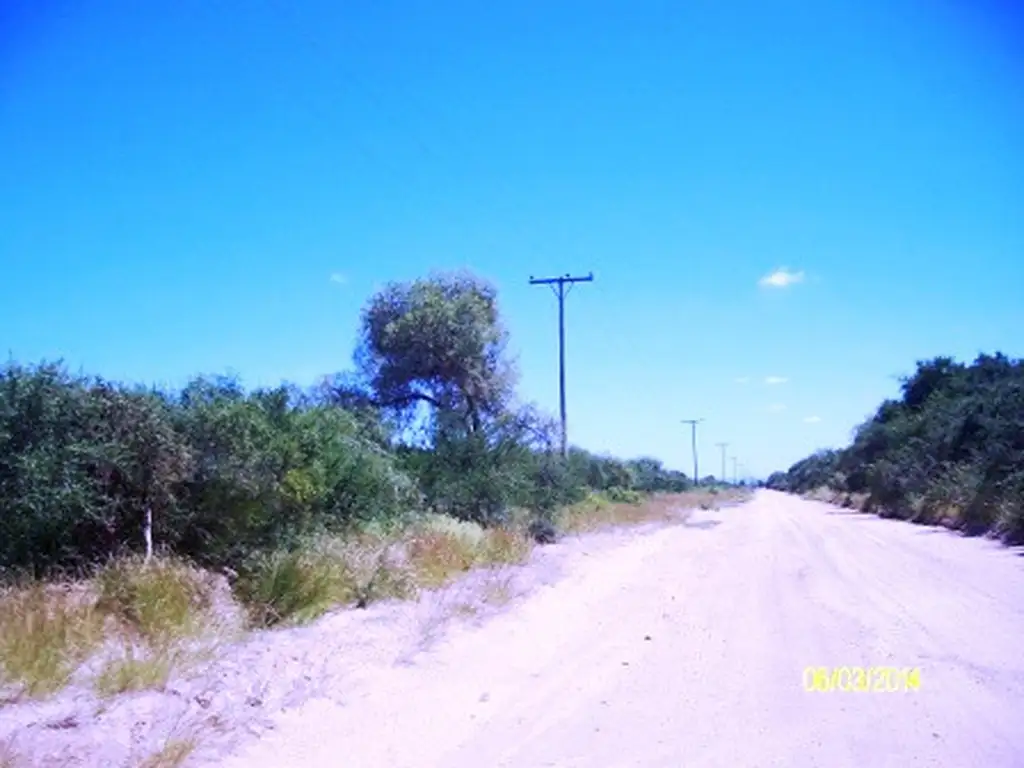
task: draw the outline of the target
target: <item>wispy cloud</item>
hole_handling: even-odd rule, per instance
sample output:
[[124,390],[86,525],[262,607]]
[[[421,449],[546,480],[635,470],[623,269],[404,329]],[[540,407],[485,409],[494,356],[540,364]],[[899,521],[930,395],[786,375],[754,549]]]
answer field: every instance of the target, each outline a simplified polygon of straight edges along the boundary
[[338,272],[333,272],[329,278],[330,282],[335,284],[342,285],[347,284],[348,280],[347,276],[342,273]]
[[816,415],[811,415],[813,416],[808,416],[803,419],[804,423],[812,424],[821,422],[821,418]]
[[787,406],[784,404],[776,403],[769,406],[768,411],[777,413],[786,410]]
[[785,266],[766,275],[759,280],[759,284],[764,287],[784,288],[796,283],[801,283],[804,279],[804,271],[795,272],[788,270]]
[[749,377],[737,377],[735,380],[736,383],[742,385],[749,383]]
[[786,383],[789,379],[785,377],[775,376],[769,376],[764,379],[764,383],[767,385],[778,385]]

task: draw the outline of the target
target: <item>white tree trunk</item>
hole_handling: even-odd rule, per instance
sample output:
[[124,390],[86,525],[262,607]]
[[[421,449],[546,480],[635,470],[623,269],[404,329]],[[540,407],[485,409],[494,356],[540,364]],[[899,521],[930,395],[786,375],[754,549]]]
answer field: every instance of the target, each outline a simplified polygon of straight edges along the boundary
[[153,547],[152,536],[152,513],[151,506],[147,504],[145,509],[144,524],[145,556],[145,560],[148,564],[152,556]]

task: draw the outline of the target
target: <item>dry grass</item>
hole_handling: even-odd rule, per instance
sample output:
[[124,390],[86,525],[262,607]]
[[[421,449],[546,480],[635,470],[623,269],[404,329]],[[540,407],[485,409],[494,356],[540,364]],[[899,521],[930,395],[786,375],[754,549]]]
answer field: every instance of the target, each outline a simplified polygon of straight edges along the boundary
[[[78,585],[33,585],[0,591],[0,684],[9,695],[43,696],[65,687],[78,667],[104,644],[104,628],[122,636],[127,646],[140,650],[107,663],[94,683],[101,695],[163,686],[181,657],[181,641],[198,636],[210,622],[214,589],[211,575],[179,561],[125,559],[108,563],[91,582]],[[385,599],[410,599],[422,589],[439,589],[473,568],[513,565],[525,561],[533,546],[522,519],[504,528],[490,528],[431,514],[401,529],[346,538],[320,538],[294,550],[269,553],[253,561],[236,583],[236,595],[247,608],[254,627],[307,623],[340,605],[364,606]],[[744,497],[742,492],[704,491],[657,495],[637,501],[621,493],[616,501],[597,494],[563,512],[557,521],[563,532],[580,533],[612,526],[683,520],[687,508],[712,508]],[[483,592],[454,602],[444,610],[467,616],[475,611],[473,606],[508,601],[508,579],[503,585],[491,579]]]
[[147,754],[142,753],[143,746],[135,750],[129,760],[133,768],[177,768],[185,763],[203,743],[212,738],[225,735],[226,722],[218,715],[206,716],[185,711],[163,737],[161,746]]
[[236,586],[237,594],[249,609],[252,624],[261,628],[281,624],[301,624],[314,620],[336,606],[354,603],[361,606],[386,598],[408,598],[414,596],[417,586],[407,565],[397,556],[391,543],[378,537],[365,536],[350,540],[325,538],[310,542],[300,548],[268,554],[256,559]]
[[13,689],[13,697],[42,697],[66,687],[78,667],[101,648],[108,637],[124,636],[131,644],[155,650],[146,661],[130,657],[107,664],[96,683],[98,689],[113,692],[153,686],[166,678],[165,662],[173,656],[172,648],[184,639],[196,636],[208,625],[212,585],[209,575],[178,561],[157,559],[147,564],[133,558],[110,562],[93,579],[75,584],[35,584],[9,588],[0,593],[0,684]]
[[145,656],[137,656],[135,650],[128,650],[123,657],[109,661],[93,683],[99,696],[108,697],[126,692],[153,689],[162,689],[166,684],[177,661],[177,655],[170,651],[162,649]]
[[365,534],[346,539],[326,537],[306,542],[298,548],[263,555],[254,560],[236,585],[236,594],[248,608],[252,625],[259,627],[307,623],[340,605],[364,606],[385,599],[408,599],[416,596],[420,589],[438,588],[475,566],[520,563],[530,552],[530,542],[522,531],[515,529],[485,529],[478,525],[431,514],[405,529],[387,534]]
[[634,525],[649,522],[664,520],[672,507],[664,505],[662,498],[656,497],[636,503],[612,501],[600,494],[593,494],[585,500],[565,509],[559,519],[559,528],[565,532],[575,534],[598,530],[611,526]]
[[826,487],[820,487],[807,492],[802,496],[805,498],[859,511],[867,511],[869,495],[865,493],[852,493],[834,490]]
[[98,606],[101,611],[113,617],[125,628],[150,645],[161,647],[200,634],[211,605],[211,583],[208,575],[185,563],[171,559],[154,559],[148,564],[137,558],[128,558],[111,562],[98,573],[96,581],[100,596]]
[[484,528],[478,525],[439,517],[431,517],[418,527],[409,539],[407,548],[409,561],[421,587],[436,588],[474,567],[513,564],[521,562],[529,555],[531,544],[525,533],[517,528]]
[[505,606],[519,595],[514,582],[514,574],[508,567],[487,568],[467,582],[458,582],[438,591],[426,607],[419,620],[419,648],[424,648],[436,639],[444,628],[454,619],[470,619],[479,616],[487,610]]
[[183,764],[193,752],[198,744],[192,739],[185,738],[183,739],[170,739],[157,751],[146,758],[140,763],[139,768],[177,768]]
[[365,534],[345,539],[327,537],[307,542],[299,548],[265,555],[255,560],[236,586],[237,595],[248,606],[253,625],[260,627],[309,622],[337,606],[353,604],[360,607],[385,599],[408,599],[416,596],[421,589],[436,589],[476,567],[515,564],[525,561],[533,546],[522,527],[490,528],[438,515],[427,515],[408,527],[387,533]]
[[615,501],[602,494],[592,494],[584,501],[565,509],[559,519],[559,527],[568,533],[583,533],[602,529],[611,526],[629,526],[655,522],[680,522],[685,519],[687,510],[700,509],[717,509],[724,505],[744,500],[750,494],[741,489],[711,490],[703,489],[681,493],[656,494],[636,501]]
[[480,601],[485,604],[496,607],[501,607],[509,603],[518,596],[513,581],[513,575],[506,571],[493,571],[491,577],[486,580],[480,589]]
[[512,565],[524,562],[532,551],[532,545],[529,538],[523,530],[516,528],[511,529],[501,528],[489,529],[483,546],[480,561],[488,565]]
[[0,593],[0,683],[16,687],[15,696],[40,697],[58,690],[67,684],[75,670],[103,641],[103,617],[89,591],[66,584],[48,585],[36,584],[25,587],[10,588]]

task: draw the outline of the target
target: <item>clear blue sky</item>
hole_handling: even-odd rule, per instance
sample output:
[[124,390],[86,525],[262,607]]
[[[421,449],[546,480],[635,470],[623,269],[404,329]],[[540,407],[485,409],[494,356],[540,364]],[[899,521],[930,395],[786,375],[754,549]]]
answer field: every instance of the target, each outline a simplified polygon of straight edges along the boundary
[[[237,0],[4,2],[0,23],[0,341],[19,362],[63,357],[73,368],[117,379],[179,385],[192,373],[236,371],[247,384],[311,383],[317,375],[348,367],[361,306],[376,286],[442,269],[469,267],[497,283],[522,373],[521,395],[557,413],[556,303],[549,290],[527,286],[528,275],[594,271],[596,280],[568,298],[570,439],[590,449],[660,457],[673,467],[690,467],[687,417],[701,417],[702,474],[720,467],[715,442],[725,440],[751,473],[766,474],[821,446],[840,445],[920,358],[944,353],[967,359],[984,350],[1024,356],[1024,21],[1011,2],[942,0],[722,2],[718,0],[455,2]],[[785,286],[759,282],[782,269],[803,278]]]

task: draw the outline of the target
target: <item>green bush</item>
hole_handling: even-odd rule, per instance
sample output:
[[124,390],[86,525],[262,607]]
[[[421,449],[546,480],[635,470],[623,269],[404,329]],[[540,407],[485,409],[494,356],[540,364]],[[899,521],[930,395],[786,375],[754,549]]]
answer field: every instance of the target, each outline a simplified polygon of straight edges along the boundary
[[644,497],[640,492],[630,489],[618,487],[612,487],[605,492],[606,498],[610,501],[616,503],[638,504],[642,502]]
[[918,363],[916,372],[902,381],[901,399],[883,402],[874,416],[859,427],[851,445],[843,450],[821,452],[794,464],[787,472],[771,475],[767,487],[800,493],[822,486],[863,499],[863,507],[887,516],[954,525],[969,534],[995,533],[1010,543],[1024,540],[1020,495],[1024,489],[1024,363],[998,355],[980,355],[970,366],[944,357]]
[[197,377],[179,391],[157,391],[69,373],[59,362],[26,367],[9,361],[0,371],[0,576],[45,575],[91,570],[108,561],[144,553],[150,539],[157,552],[188,559],[206,567],[239,569],[261,553],[293,552],[307,539],[406,520],[425,510],[488,526],[506,523],[516,509],[525,509],[538,526],[553,523],[557,509],[582,501],[589,490],[609,492],[626,501],[639,493],[687,490],[688,478],[650,458],[625,461],[572,448],[566,461],[559,451],[558,427],[551,420],[516,400],[514,367],[505,354],[506,337],[493,286],[471,275],[461,274],[390,284],[367,302],[362,315],[353,372],[334,376],[307,391],[288,386],[247,391],[231,377]]
[[251,552],[278,547],[314,531],[339,530],[368,521],[402,516],[419,502],[414,480],[398,469],[393,453],[366,433],[365,423],[341,408],[314,400],[287,387],[245,394],[232,379],[197,379],[176,395],[133,389],[95,379],[71,376],[59,365],[43,364],[32,369],[8,363],[0,377],[0,567],[39,574],[76,569],[144,549],[143,525],[148,511],[156,546],[208,565],[239,565]]

